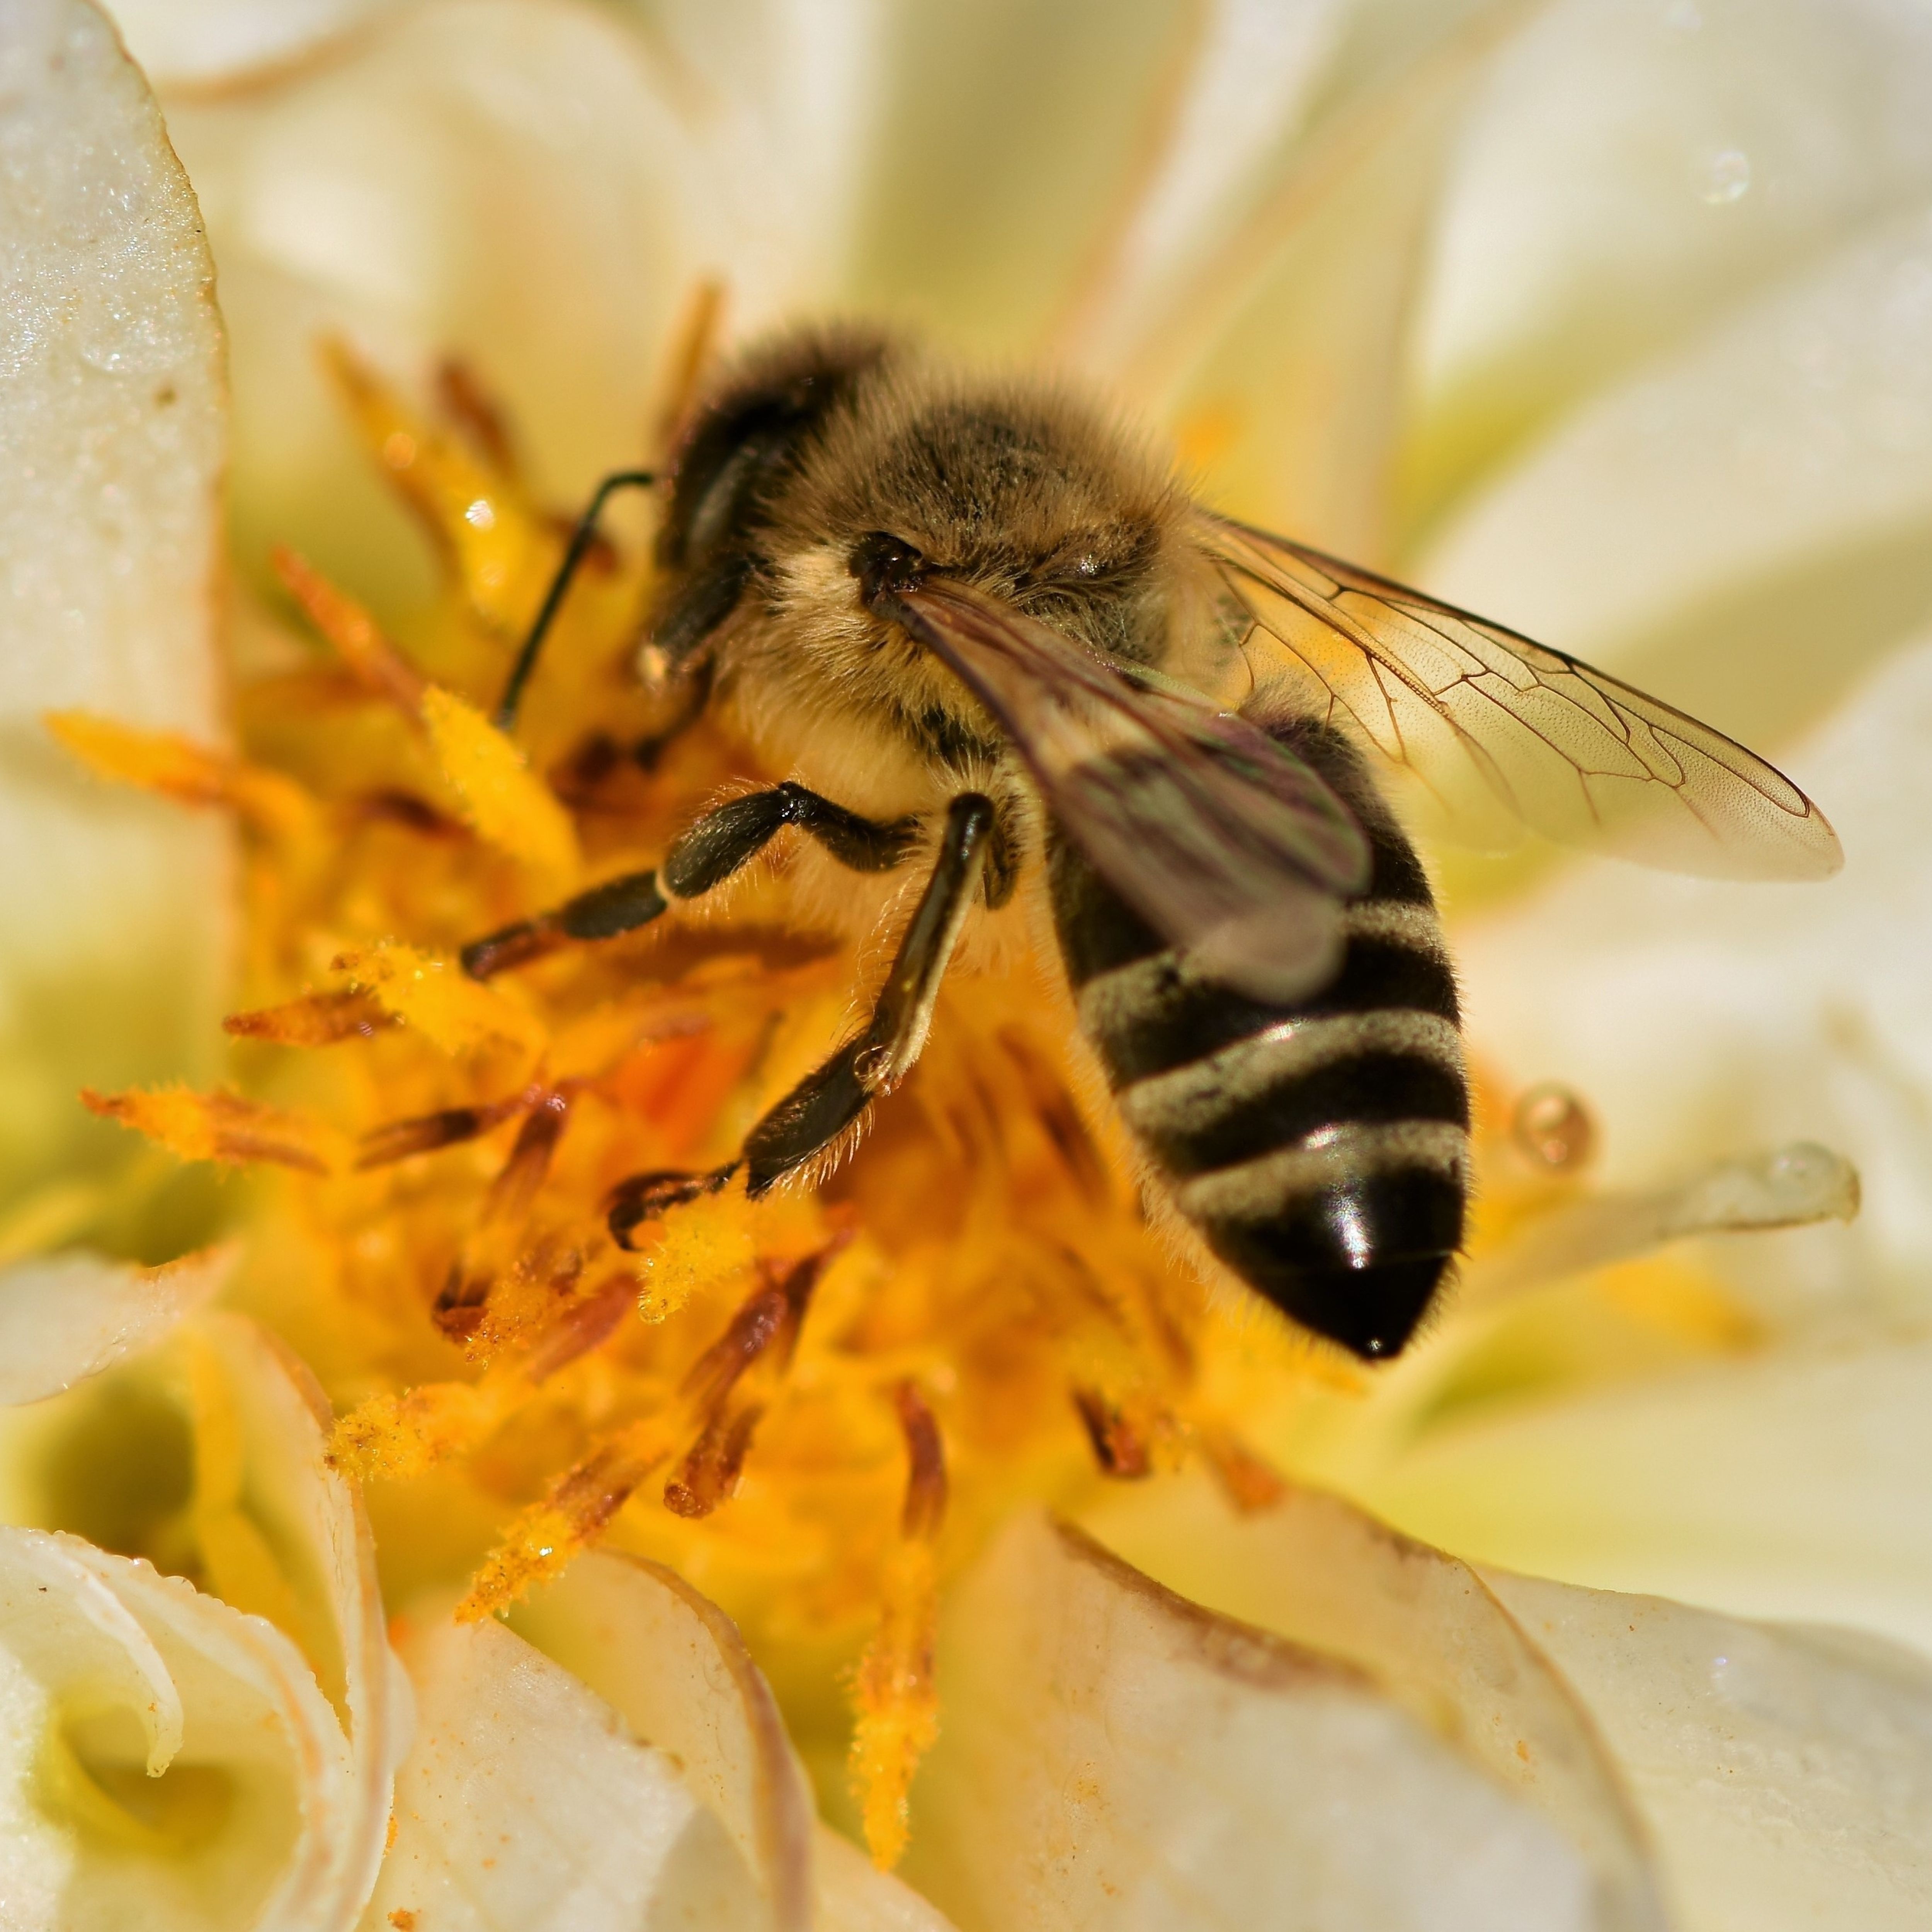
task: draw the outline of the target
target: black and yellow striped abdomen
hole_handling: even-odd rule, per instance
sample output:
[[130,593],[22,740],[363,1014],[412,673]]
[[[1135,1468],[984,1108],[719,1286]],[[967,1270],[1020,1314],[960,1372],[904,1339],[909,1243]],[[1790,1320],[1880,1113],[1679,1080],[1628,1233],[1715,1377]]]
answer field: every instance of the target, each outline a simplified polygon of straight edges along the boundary
[[1055,840],[1049,861],[1056,926],[1084,1030],[1100,1054],[1123,1116],[1167,1183],[1174,1204],[1222,1261],[1296,1320],[1367,1357],[1394,1353],[1412,1334],[1462,1238],[1466,1196],[1468,1102],[1454,977],[1425,873],[1349,746],[1322,727],[1301,724],[1282,734],[1354,809],[1372,842],[1376,860],[1369,892],[1345,909],[1346,950],[1333,981],[1292,1007],[1256,1002],[1198,976],[1123,902],[1066,842]]

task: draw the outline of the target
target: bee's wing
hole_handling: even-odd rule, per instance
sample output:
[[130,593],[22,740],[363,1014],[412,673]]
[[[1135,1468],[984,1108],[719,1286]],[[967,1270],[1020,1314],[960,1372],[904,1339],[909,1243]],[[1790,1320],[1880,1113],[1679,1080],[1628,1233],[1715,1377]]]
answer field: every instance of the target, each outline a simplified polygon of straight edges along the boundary
[[1000,602],[942,578],[896,593],[884,608],[958,674],[994,716],[1024,758],[1058,823],[1121,897],[1202,972],[1258,1000],[1293,1000],[1325,982],[1336,969],[1341,944],[1339,900],[1365,890],[1371,866],[1368,841],[1347,808],[1304,761],[1246,722],[1178,690],[1140,687],[1060,633]]
[[1592,844],[1672,869],[1725,878],[1808,880],[1830,875],[1843,862],[1837,837],[1817,807],[1774,768],[1718,732],[1568,656],[1326,555],[1198,510],[1195,533],[1254,622],[1311,675],[1366,741],[1390,760],[1411,767],[1476,836],[1498,800],[1534,829],[1565,842]]

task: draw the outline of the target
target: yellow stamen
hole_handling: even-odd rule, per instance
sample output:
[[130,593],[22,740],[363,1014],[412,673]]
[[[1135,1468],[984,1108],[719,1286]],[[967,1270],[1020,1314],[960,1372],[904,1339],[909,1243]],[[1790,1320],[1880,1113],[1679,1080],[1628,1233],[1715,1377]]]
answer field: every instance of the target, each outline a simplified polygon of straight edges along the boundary
[[383,634],[370,613],[286,546],[278,546],[272,554],[272,563],[279,578],[323,637],[333,646],[358,680],[375,694],[388,698],[412,717],[419,714],[428,681]]
[[614,1436],[554,1483],[543,1501],[516,1519],[502,1544],[487,1558],[456,1614],[464,1621],[476,1621],[500,1610],[564,1568],[573,1556],[601,1534],[614,1516],[669,1453],[669,1438],[662,1421],[652,1418]]
[[279,773],[248,764],[178,734],[136,728],[78,710],[47,714],[44,722],[63,746],[99,776],[158,793],[185,805],[231,808],[266,836],[286,840],[312,830],[314,802],[302,788]]
[[144,1134],[183,1160],[236,1164],[266,1162],[320,1174],[341,1171],[349,1165],[350,1146],[346,1136],[326,1122],[293,1110],[256,1102],[227,1092],[202,1093],[178,1085],[106,1096],[84,1088],[80,1097],[89,1110]]
[[576,836],[569,818],[552,793],[530,772],[524,754],[473,706],[447,691],[432,686],[424,693],[421,713],[438,763],[462,804],[464,817],[478,835],[509,855],[544,874],[552,890],[566,889],[580,869]]
[[504,994],[467,978],[454,963],[396,941],[382,941],[364,949],[338,956],[333,968],[345,976],[350,988],[370,995],[386,1012],[421,1033],[446,1054],[460,1054],[494,1042],[509,1042],[536,1050],[545,1036],[542,1022]]
[[880,1580],[881,1622],[860,1665],[854,1685],[857,1718],[850,1756],[851,1779],[860,1796],[866,1844],[875,1865],[890,1870],[903,1855],[908,1835],[908,1794],[918,1764],[937,1738],[940,1714],[932,1667],[938,1622],[938,1567],[931,1544],[920,1539],[902,1542],[887,1556]]
[[363,436],[428,526],[453,556],[466,597],[484,622],[506,635],[519,632],[532,616],[558,553],[556,538],[544,530],[514,482],[501,469],[487,466],[415,414],[346,344],[337,339],[324,344],[323,357]]

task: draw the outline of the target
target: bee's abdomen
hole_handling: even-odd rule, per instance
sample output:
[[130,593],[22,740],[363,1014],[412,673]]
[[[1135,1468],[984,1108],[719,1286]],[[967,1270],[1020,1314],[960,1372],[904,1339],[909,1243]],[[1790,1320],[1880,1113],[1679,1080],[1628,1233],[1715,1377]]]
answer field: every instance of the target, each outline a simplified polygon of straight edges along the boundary
[[1454,976],[1424,874],[1405,838],[1376,800],[1353,795],[1360,778],[1345,747],[1324,774],[1357,808],[1376,849],[1370,893],[1345,908],[1346,951],[1334,979],[1292,1007],[1256,1002],[1197,976],[1061,841],[1050,860],[1056,920],[1084,1030],[1100,1054],[1124,1118],[1168,1184],[1174,1204],[1222,1260],[1297,1320],[1366,1356],[1392,1354],[1413,1332],[1462,1238],[1466,1202],[1468,1102]]

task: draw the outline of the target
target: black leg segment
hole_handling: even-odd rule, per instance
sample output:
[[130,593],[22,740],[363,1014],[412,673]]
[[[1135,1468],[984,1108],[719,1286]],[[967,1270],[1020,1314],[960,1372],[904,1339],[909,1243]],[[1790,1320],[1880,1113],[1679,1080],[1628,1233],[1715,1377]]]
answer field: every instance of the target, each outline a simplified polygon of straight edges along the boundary
[[845,1044],[772,1109],[753,1129],[744,1146],[748,1192],[754,1198],[831,1145],[860,1118],[875,1096],[891,1090],[915,1062],[925,1042],[940,983],[982,878],[996,815],[992,802],[980,794],[965,794],[952,802],[933,872],[898,949],[866,1034]]
[[919,836],[914,817],[883,824],[865,818],[796,784],[789,782],[727,802],[698,819],[674,841],[662,868],[625,875],[589,890],[550,911],[502,929],[464,946],[460,956],[465,973],[479,980],[544,955],[566,941],[601,941],[639,928],[662,915],[674,901],[692,899],[713,890],[754,858],[778,831],[790,825],[803,830],[848,869],[869,872],[891,870],[908,856]]
[[911,817],[884,825],[862,818],[797,784],[790,782],[727,802],[697,820],[674,842],[662,868],[665,890],[678,898],[691,898],[709,892],[750,860],[782,828],[794,825],[809,836],[841,864],[855,872],[877,872],[892,870],[908,855],[918,835],[917,820]]

